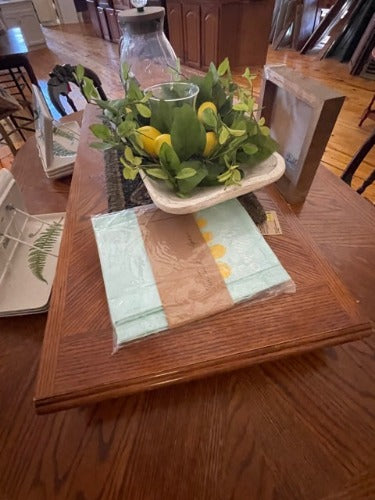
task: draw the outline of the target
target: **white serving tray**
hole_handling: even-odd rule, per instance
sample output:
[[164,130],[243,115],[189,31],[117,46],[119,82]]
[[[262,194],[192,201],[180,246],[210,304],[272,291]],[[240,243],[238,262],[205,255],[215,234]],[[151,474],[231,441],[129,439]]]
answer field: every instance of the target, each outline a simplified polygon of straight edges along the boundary
[[[0,169],[0,317],[39,313],[47,310],[57,263],[57,259],[61,238],[60,232],[47,256],[43,272],[44,282],[35,277],[31,271],[28,264],[29,245],[33,245],[42,232],[48,225],[59,221],[63,227],[65,213],[60,213],[28,215],[22,195],[11,173],[5,169]],[[17,239],[9,239],[7,234]]]
[[143,172],[141,174],[144,183],[152,200],[157,207],[165,212],[175,214],[186,214],[195,212],[226,201],[259,189],[276,181],[281,178],[285,171],[285,162],[282,156],[277,153],[273,153],[268,159],[255,166],[244,169],[245,176],[241,181],[240,185],[234,185],[226,187],[219,186],[198,188],[194,191],[193,195],[187,198],[180,198],[163,183],[152,179]]

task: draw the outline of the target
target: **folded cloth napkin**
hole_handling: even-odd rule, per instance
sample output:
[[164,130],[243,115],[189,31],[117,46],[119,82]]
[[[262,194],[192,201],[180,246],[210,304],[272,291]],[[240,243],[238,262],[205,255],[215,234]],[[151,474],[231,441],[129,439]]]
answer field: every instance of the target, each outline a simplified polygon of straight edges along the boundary
[[167,214],[150,205],[93,217],[92,221],[98,249],[111,318],[114,327],[116,346],[120,347],[127,342],[170,328],[176,327],[220,312],[243,300],[263,298],[282,292],[295,292],[294,284],[241,204],[235,199],[192,214],[180,216]]

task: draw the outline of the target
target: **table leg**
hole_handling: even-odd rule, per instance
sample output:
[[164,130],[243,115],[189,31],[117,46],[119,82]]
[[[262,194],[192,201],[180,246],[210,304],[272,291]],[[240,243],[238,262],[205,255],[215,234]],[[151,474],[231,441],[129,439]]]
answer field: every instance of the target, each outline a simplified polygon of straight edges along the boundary
[[39,84],[32,67],[27,57],[28,56],[22,56],[23,64],[27,72],[31,82],[38,87],[39,87]]

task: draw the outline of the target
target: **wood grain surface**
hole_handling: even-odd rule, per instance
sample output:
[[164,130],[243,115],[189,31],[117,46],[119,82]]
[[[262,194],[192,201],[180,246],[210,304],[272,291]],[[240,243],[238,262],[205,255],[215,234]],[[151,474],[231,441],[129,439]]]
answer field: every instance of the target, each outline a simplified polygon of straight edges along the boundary
[[93,139],[88,128],[97,119],[98,109],[88,105],[83,118],[80,143],[71,188],[66,220],[45,335],[35,398],[37,412],[50,412],[192,379],[316,348],[357,339],[371,333],[371,328],[366,319],[359,314],[357,304],[320,254],[318,249],[293,212],[274,188],[265,190],[264,205],[278,212],[283,232],[282,236],[269,237],[268,242],[297,285],[297,294],[279,296],[260,303],[246,302],[220,314],[131,343],[113,354],[113,334],[97,250],[90,217],[107,210],[103,154],[87,146]]
[[[374,499],[375,436],[375,336],[339,347],[332,347],[210,378],[46,416],[35,416],[32,399],[46,316],[0,319],[0,500],[101,499],[180,500],[275,499],[279,500]],[[371,318],[375,322],[374,294],[375,285],[374,252],[374,208],[324,168],[320,168],[306,203],[296,211],[299,219]],[[47,192],[56,190],[55,183],[49,181],[44,198],[29,199],[29,209],[35,213],[63,209]],[[13,170],[17,177],[27,168],[34,172],[33,164],[20,162],[20,152]]]
[[[163,500],[167,499],[190,500],[269,500],[362,500],[375,498],[375,376],[375,337],[233,372],[185,384],[45,416],[36,416],[32,400],[46,319],[46,314],[32,317],[0,319],[0,500],[103,500]],[[324,168],[320,168],[305,204],[296,211],[298,218],[371,319],[375,321],[374,208]],[[374,123],[369,120],[360,130],[356,123],[373,94],[373,82],[348,75],[348,67],[334,60],[314,61],[312,57],[285,50],[269,50],[268,63],[282,62],[339,90],[348,96],[323,159],[324,164],[338,175],[368,135]],[[98,72],[109,95],[118,93],[118,46],[82,33],[82,24],[44,29],[49,47],[31,52],[30,59],[43,87],[54,64],[81,62]],[[62,210],[68,196],[60,192],[58,204],[51,194],[57,183],[46,183],[42,197],[30,197],[27,208],[34,213]],[[33,162],[19,152],[14,167],[15,174],[33,168]],[[356,184],[373,168],[375,149],[358,173]],[[374,198],[375,187],[367,192]],[[29,193],[34,188],[29,178]]]

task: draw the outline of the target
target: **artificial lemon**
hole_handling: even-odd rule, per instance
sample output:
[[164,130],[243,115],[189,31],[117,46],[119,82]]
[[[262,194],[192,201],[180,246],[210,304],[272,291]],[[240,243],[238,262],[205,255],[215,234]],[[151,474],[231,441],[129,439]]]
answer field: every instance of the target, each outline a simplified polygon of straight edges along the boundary
[[150,156],[156,156],[155,147],[155,139],[162,134],[155,128],[151,126],[144,126],[137,129],[142,146],[143,150],[147,152]]
[[169,134],[161,134],[155,139],[154,143],[154,147],[156,155],[159,156],[160,151],[162,144],[166,143],[170,145],[171,147],[171,135]]
[[204,157],[208,157],[212,154],[216,147],[218,143],[217,137],[215,133],[211,131],[206,133],[206,144],[204,149],[203,154]]
[[207,109],[211,109],[216,115],[217,113],[217,109],[214,103],[209,101],[205,101],[207,102],[203,102],[198,109],[197,115],[199,120],[202,122],[203,120],[203,112]]

